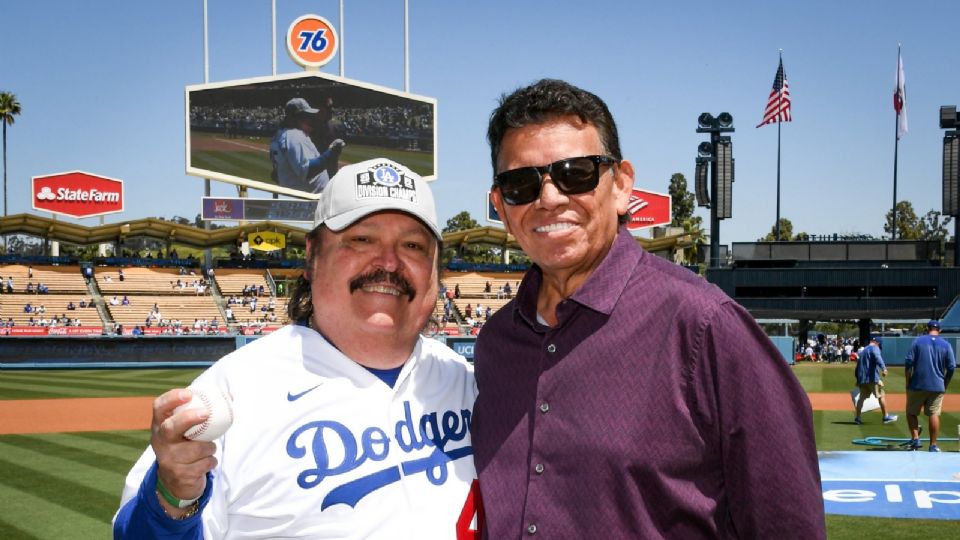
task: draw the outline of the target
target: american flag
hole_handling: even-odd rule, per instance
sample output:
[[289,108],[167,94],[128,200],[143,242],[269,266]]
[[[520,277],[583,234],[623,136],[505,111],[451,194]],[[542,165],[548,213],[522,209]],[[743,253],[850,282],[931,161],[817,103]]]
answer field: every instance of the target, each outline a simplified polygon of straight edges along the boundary
[[788,84],[781,59],[779,65],[768,100],[762,121],[756,127],[758,128],[764,125],[781,122],[787,122],[791,121],[791,112],[790,114],[791,103]]

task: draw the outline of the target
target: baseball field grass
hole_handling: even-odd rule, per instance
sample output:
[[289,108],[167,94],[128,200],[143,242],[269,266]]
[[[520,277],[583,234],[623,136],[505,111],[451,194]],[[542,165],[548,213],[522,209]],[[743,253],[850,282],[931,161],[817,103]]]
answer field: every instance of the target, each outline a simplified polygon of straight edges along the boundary
[[[250,137],[226,138],[219,134],[195,132],[190,136],[198,143],[197,148],[191,149],[191,165],[197,168],[274,185],[271,179],[272,167],[269,154],[270,139],[266,137]],[[376,157],[386,157],[405,165],[420,175],[435,175],[433,154],[429,152],[412,151],[354,144],[347,143],[340,156],[341,165],[348,163],[355,163]]]
[[[77,432],[0,435],[0,539],[110,538],[110,522],[116,510],[126,473],[149,442],[148,430]],[[0,371],[0,400],[58,399],[64,398],[156,396],[172,387],[185,386],[201,371],[197,369],[143,369],[139,370],[74,370]],[[829,537],[833,539],[894,538],[956,538],[957,523],[940,520],[887,519],[828,515],[827,522]],[[873,435],[906,437],[906,422],[902,419],[894,424],[882,425],[877,412],[865,413],[866,425],[859,426],[852,424],[852,411],[814,411],[818,450],[869,450],[851,443],[852,439]],[[852,367],[848,365],[805,364],[792,369],[808,392],[848,392],[853,385]],[[888,393],[904,392],[902,368],[893,367],[887,380]],[[957,433],[960,414],[952,412],[942,416],[943,433],[947,436]],[[143,410],[144,417],[149,418],[150,410]],[[951,394],[960,393],[956,384]],[[946,450],[958,450],[955,444]]]

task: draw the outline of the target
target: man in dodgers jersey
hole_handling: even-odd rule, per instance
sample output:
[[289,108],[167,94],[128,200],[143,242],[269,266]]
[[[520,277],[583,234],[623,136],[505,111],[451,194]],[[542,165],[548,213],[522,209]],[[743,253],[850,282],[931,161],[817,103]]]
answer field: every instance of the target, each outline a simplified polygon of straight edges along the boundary
[[197,378],[194,385],[226,389],[233,399],[235,417],[232,427],[214,443],[187,440],[182,434],[204,417],[193,409],[171,414],[176,407],[189,401],[189,390],[174,389],[154,400],[151,445],[129,473],[114,527],[114,538],[475,538],[479,518],[470,430],[471,414],[476,393],[472,369],[461,357],[437,341],[420,336],[432,312],[438,292],[439,231],[431,190],[418,175],[387,159],[375,159],[345,167],[330,181],[317,206],[315,229],[307,235],[307,266],[290,299],[289,315],[293,323],[226,356]]
[[281,127],[274,136],[270,145],[270,157],[272,165],[272,179],[282,187],[314,193],[320,193],[330,180],[331,175],[330,171],[337,171],[339,155],[346,143],[340,139],[334,139],[321,154],[312,138],[329,132],[329,111],[322,116],[320,109],[312,108],[304,98],[292,98],[285,106],[285,117]]

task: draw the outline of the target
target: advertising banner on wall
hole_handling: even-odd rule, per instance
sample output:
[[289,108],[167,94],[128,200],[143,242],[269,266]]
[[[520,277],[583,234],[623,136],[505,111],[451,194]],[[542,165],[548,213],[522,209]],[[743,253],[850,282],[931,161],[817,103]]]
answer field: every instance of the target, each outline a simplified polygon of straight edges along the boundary
[[248,232],[248,242],[250,249],[261,251],[273,251],[284,248],[286,244],[286,238],[284,234],[270,231]]
[[123,181],[80,171],[66,172],[32,177],[32,209],[78,218],[89,217],[122,212],[124,207]]
[[628,204],[629,219],[627,223],[628,230],[635,230],[669,224],[672,220],[672,201],[670,195],[634,188],[631,193]]

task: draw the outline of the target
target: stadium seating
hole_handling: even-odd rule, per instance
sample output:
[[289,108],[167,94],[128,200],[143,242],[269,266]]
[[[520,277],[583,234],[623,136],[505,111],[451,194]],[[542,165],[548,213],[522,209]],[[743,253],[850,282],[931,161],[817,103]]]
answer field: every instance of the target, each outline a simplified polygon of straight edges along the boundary
[[[0,320],[7,322],[12,318],[16,326],[28,326],[31,317],[36,321],[58,317],[65,316],[70,319],[79,319],[82,327],[98,327],[103,325],[95,307],[79,307],[81,301],[90,302],[89,295],[77,294],[45,294],[41,295],[33,294],[16,293],[0,295]],[[33,308],[44,307],[44,313],[24,312],[24,306],[29,303]],[[66,306],[71,302],[76,306],[76,310],[68,310]]]

